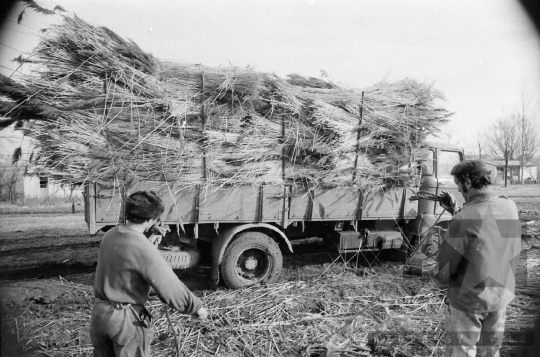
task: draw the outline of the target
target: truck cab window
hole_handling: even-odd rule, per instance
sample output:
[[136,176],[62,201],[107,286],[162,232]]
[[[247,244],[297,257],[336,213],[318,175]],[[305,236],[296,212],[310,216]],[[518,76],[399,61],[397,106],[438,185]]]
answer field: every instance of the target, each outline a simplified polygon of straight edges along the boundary
[[434,159],[434,151],[432,150],[428,150],[426,156],[418,161],[418,174],[423,175],[433,175]]
[[441,150],[438,154],[438,177],[452,177],[451,172],[453,167],[460,162],[460,153],[455,151],[445,151]]

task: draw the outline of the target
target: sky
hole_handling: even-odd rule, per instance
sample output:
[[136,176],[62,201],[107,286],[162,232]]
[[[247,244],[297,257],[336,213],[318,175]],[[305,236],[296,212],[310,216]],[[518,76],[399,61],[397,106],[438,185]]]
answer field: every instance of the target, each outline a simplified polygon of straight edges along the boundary
[[[540,38],[516,0],[509,0],[280,0],[35,0],[39,5],[52,10],[57,4],[94,25],[107,26],[121,36],[132,39],[143,49],[160,59],[214,66],[251,66],[262,72],[274,73],[282,77],[294,72],[309,77],[320,77],[324,70],[332,81],[347,87],[366,88],[382,80],[396,81],[409,77],[432,84],[446,96],[445,108],[455,113],[440,139],[465,146],[505,113],[514,109],[519,103],[521,90],[529,96],[533,107],[540,103]],[[0,32],[0,74],[11,75],[18,64],[10,60],[21,54],[29,53],[39,40],[37,33],[52,20],[27,10],[21,25],[16,21],[22,7],[14,10]],[[0,145],[6,145],[2,137],[13,135],[0,130]]]

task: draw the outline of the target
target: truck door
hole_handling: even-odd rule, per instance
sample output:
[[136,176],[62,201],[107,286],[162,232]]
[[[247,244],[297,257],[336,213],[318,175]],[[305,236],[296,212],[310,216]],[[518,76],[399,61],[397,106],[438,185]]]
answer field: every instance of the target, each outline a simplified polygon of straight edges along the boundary
[[[462,205],[464,201],[462,194],[458,190],[458,188],[451,173],[452,168],[463,159],[462,152],[441,149],[437,149],[436,165],[437,185],[437,194],[439,194],[443,191],[446,191],[452,194],[456,199],[458,203],[458,207]],[[435,207],[435,214],[439,214],[444,210],[438,203]]]

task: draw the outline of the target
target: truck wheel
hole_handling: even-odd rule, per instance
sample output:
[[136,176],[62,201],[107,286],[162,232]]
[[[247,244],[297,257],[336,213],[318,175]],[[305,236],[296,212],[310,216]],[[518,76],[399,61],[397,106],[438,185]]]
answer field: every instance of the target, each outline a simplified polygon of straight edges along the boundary
[[282,269],[283,260],[281,252],[277,243],[270,237],[264,233],[256,232],[245,232],[238,235],[226,249],[220,269],[223,280],[226,285],[231,288],[240,288],[260,283],[271,283],[276,281]]
[[164,250],[160,249],[159,251],[161,254],[172,268],[173,269],[186,269],[191,268],[199,264],[200,258],[200,252],[198,248],[194,246],[190,245],[181,245],[178,251]]

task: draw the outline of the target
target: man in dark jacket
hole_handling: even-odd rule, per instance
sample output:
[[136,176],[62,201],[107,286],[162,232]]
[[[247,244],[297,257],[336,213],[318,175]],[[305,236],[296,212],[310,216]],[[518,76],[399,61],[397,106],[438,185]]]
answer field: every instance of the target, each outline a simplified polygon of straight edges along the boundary
[[[515,274],[521,248],[521,228],[515,203],[507,197],[493,195],[488,188],[491,183],[490,172],[482,160],[465,160],[455,166],[451,172],[457,185],[465,200],[463,208],[453,216],[439,251],[437,259],[438,271],[435,277],[442,287],[448,287],[447,300],[449,304],[446,316],[446,356],[499,356],[499,349],[503,337],[507,306],[514,297],[515,285]],[[446,198],[440,204],[451,213],[454,213],[454,201],[448,194]]]
[[203,319],[207,317],[207,312],[199,298],[193,295],[189,290],[178,278],[153,243],[143,234],[154,225],[164,211],[163,202],[151,191],[139,191],[129,196],[126,205],[126,224],[117,226],[106,233],[100,247],[95,277],[94,290],[96,299],[91,318],[91,340],[94,347],[94,356],[150,356],[150,346],[154,333],[153,320],[144,305],[148,299],[150,288],[154,289],[161,299],[169,306],[186,314],[190,314]]

